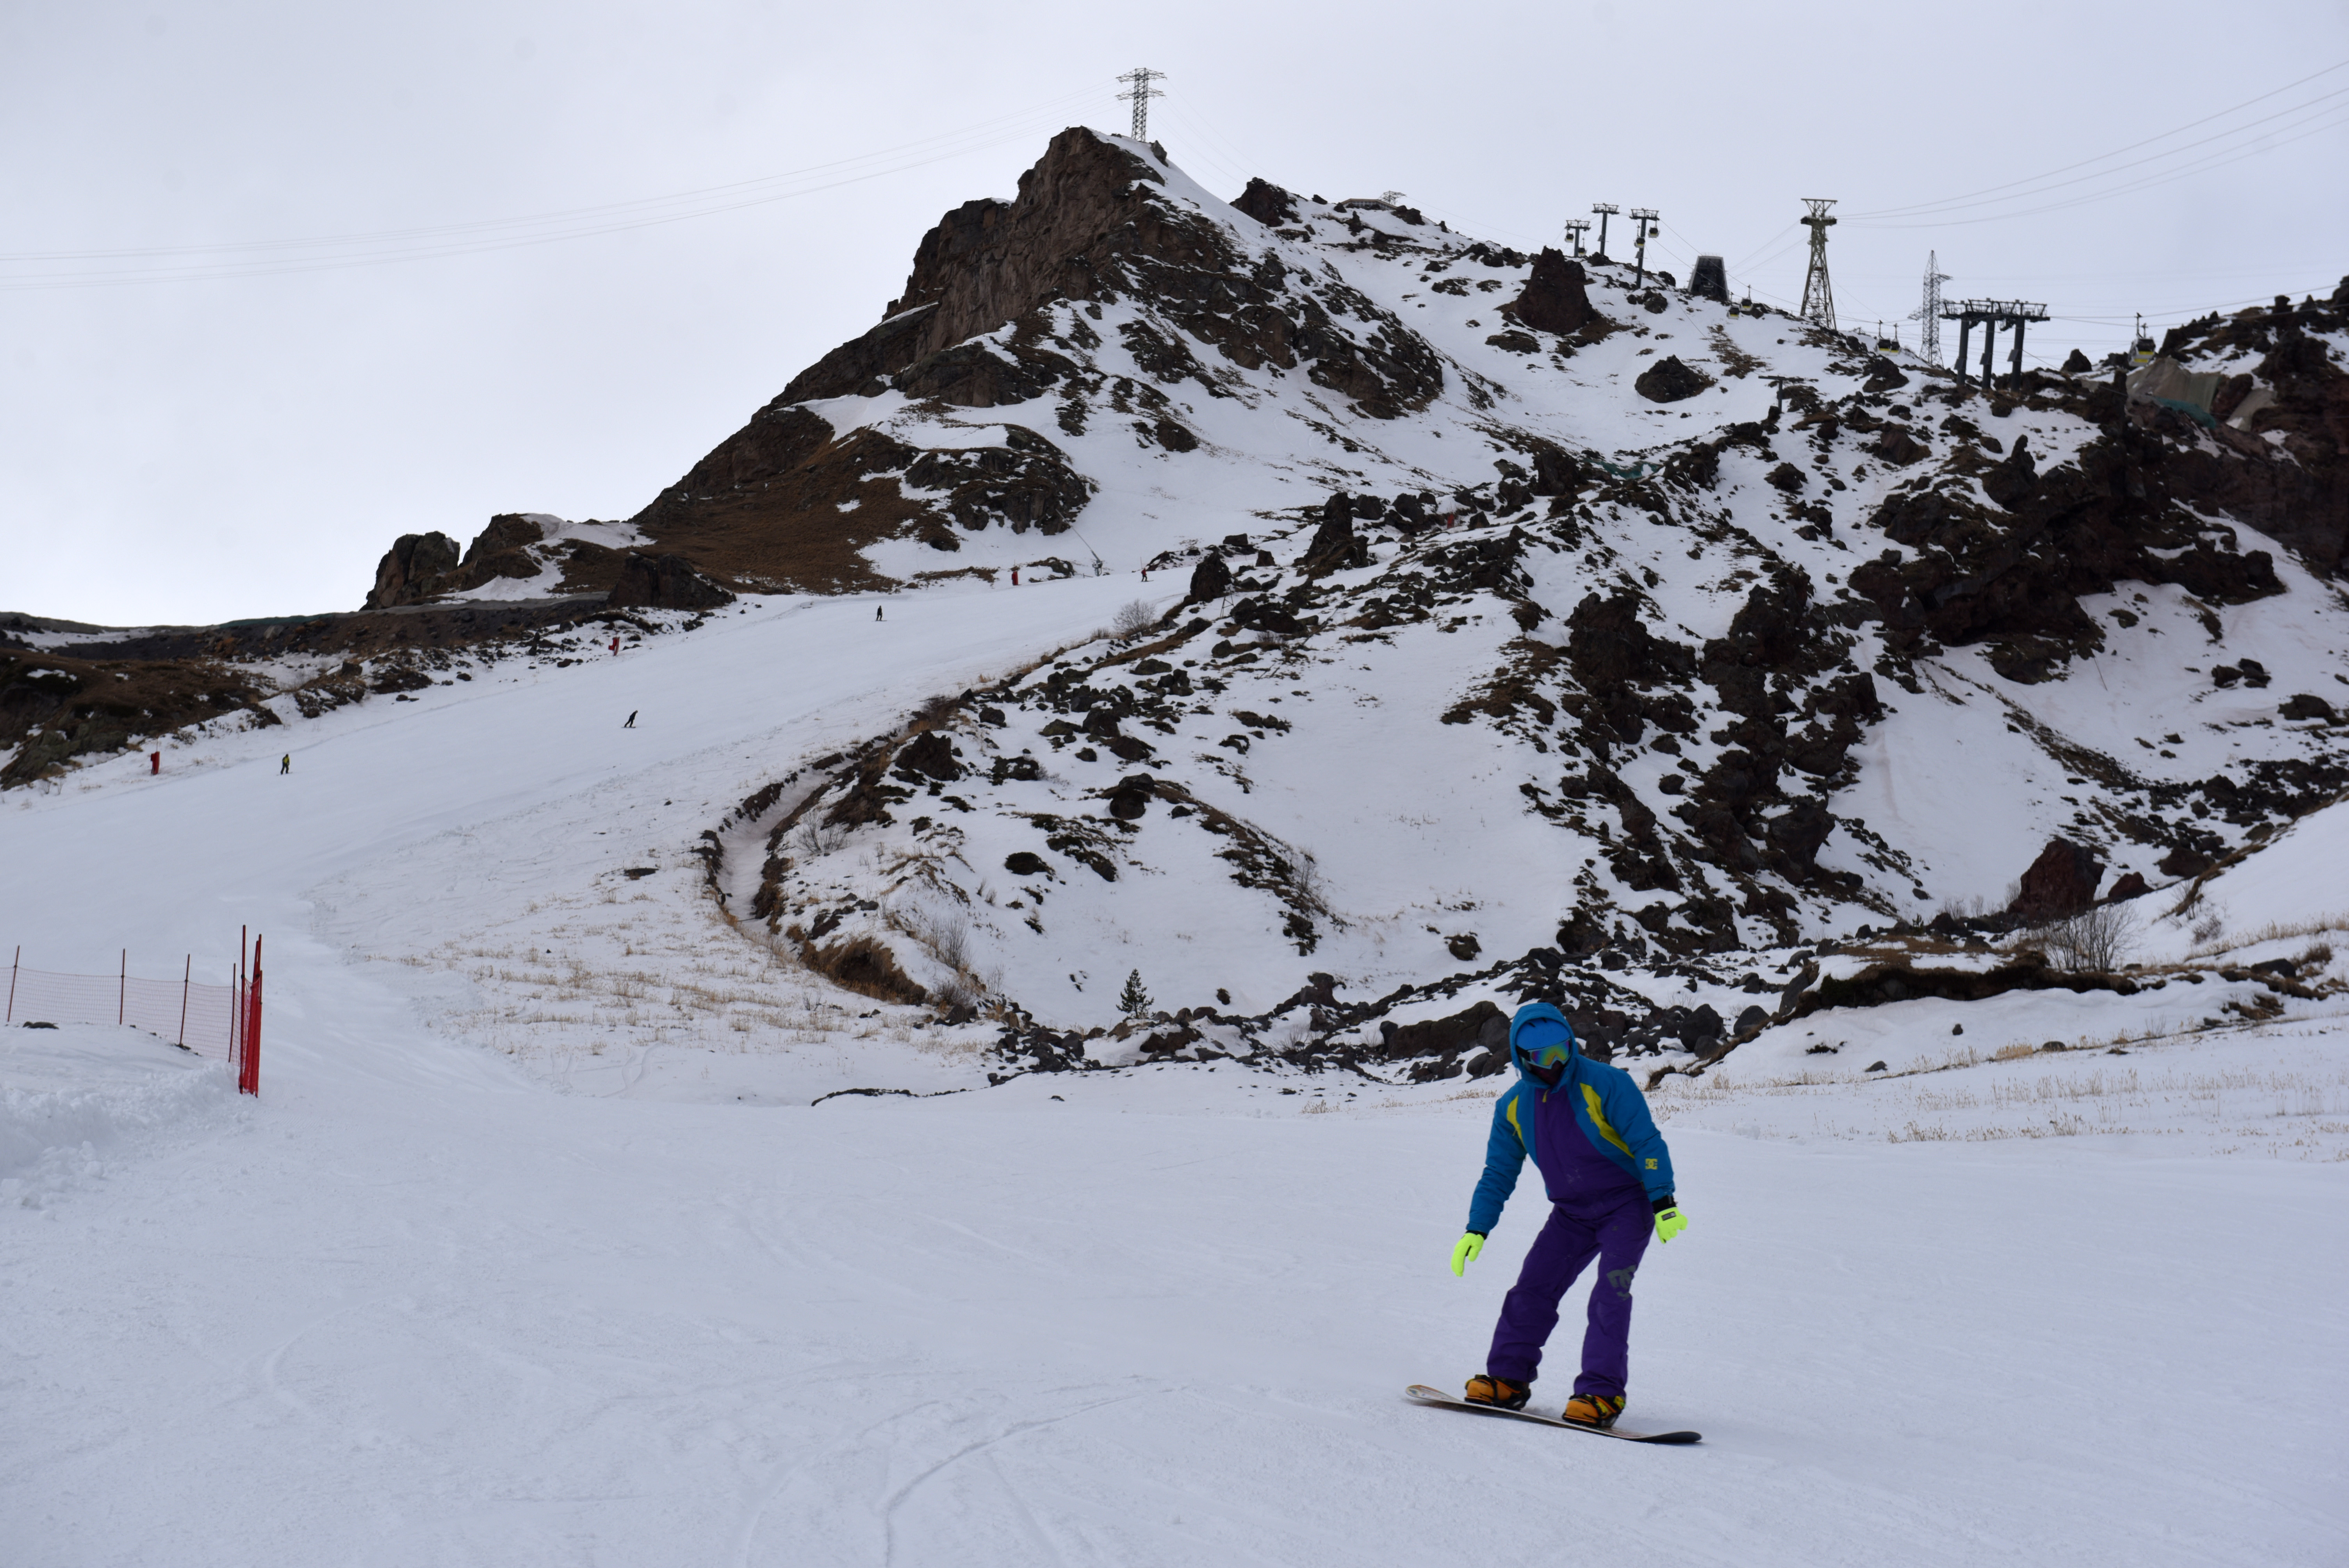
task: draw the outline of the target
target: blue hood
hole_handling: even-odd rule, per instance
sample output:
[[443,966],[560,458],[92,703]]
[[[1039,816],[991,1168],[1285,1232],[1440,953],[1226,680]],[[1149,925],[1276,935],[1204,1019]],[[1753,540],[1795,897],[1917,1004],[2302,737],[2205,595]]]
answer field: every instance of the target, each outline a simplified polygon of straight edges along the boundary
[[1532,1003],[1521,1006],[1511,1019],[1509,1029],[1510,1059],[1521,1081],[1540,1084],[1530,1072],[1520,1048],[1520,1037],[1528,1025],[1539,1021],[1552,1022],[1564,1030],[1568,1045],[1575,1047],[1573,1059],[1561,1083],[1578,1076],[1581,1058],[1577,1037],[1570,1023],[1555,1006],[1546,1003]]

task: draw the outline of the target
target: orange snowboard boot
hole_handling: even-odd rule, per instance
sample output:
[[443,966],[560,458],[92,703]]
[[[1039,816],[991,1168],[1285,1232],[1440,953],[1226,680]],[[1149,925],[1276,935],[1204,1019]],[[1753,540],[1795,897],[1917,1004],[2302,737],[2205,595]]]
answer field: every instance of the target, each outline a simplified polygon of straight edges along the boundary
[[1565,1420],[1600,1429],[1610,1428],[1622,1411],[1625,1402],[1623,1398],[1578,1393],[1568,1400],[1562,1414]]
[[1464,1397],[1466,1402],[1513,1410],[1523,1409],[1530,1397],[1530,1386],[1516,1384],[1486,1374],[1475,1377],[1468,1380]]

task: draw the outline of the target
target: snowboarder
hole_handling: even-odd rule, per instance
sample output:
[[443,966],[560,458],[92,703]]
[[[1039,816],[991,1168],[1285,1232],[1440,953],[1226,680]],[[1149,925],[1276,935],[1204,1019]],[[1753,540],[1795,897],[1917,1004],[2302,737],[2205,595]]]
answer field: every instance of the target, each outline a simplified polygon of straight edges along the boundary
[[885,619],[883,606],[876,604],[875,611],[875,618],[876,622],[880,622]]
[[638,710],[632,710],[623,727],[625,728],[636,727]]
[[1527,1254],[1520,1276],[1505,1299],[1483,1375],[1469,1379],[1464,1398],[1470,1402],[1523,1409],[1564,1295],[1596,1255],[1599,1268],[1589,1302],[1580,1372],[1564,1412],[1566,1420],[1609,1428],[1624,1408],[1632,1280],[1651,1234],[1666,1243],[1686,1228],[1675,1203],[1670,1155],[1637,1086],[1628,1072],[1579,1056],[1573,1028],[1555,1006],[1537,1002],[1519,1008],[1509,1025],[1510,1057],[1520,1077],[1496,1102],[1483,1173],[1475,1187],[1466,1232],[1454,1249],[1451,1266],[1456,1277],[1478,1256],[1531,1153],[1552,1205],[1547,1222]]
[[290,775],[290,753],[284,755],[281,759],[281,776]]

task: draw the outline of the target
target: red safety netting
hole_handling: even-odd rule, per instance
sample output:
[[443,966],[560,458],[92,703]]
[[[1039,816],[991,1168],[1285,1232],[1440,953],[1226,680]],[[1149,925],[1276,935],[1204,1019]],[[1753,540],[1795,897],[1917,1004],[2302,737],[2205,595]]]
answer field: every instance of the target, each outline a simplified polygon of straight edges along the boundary
[[229,985],[192,982],[191,965],[178,982],[129,976],[126,959],[116,975],[94,975],[46,971],[22,966],[20,948],[6,975],[6,995],[0,1016],[6,1026],[33,1022],[117,1025],[139,1028],[196,1053],[227,1061],[236,1068],[241,1091],[257,1094],[257,1061],[261,1017],[258,941],[253,947],[254,966],[249,976],[241,962]]

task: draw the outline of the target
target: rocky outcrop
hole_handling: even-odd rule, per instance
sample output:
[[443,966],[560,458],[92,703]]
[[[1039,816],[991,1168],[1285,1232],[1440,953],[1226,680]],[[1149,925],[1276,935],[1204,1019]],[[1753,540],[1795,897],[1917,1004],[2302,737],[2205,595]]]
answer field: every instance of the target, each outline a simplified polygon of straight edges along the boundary
[[2327,299],[2295,305],[2288,297],[2226,317],[2210,316],[2171,332],[2162,350],[2188,366],[2226,356],[2261,355],[2251,371],[2228,378],[2210,407],[2220,422],[2201,439],[2184,416],[2142,401],[2128,406],[2134,425],[2163,438],[2168,447],[2161,465],[2166,486],[2177,497],[2225,512],[2282,542],[2320,573],[2338,573],[2349,559],[2349,370],[2335,361],[2323,335],[2349,331],[2349,277]]
[[2061,838],[2051,840],[2020,880],[2017,894],[2008,912],[2027,923],[2054,919],[2079,913],[2094,903],[2104,868],[2101,860],[2089,849]]
[[1587,294],[1587,276],[1580,263],[1566,257],[1557,248],[1545,248],[1535,256],[1527,283],[1516,300],[1503,309],[1523,325],[1533,330],[1564,335],[1579,331],[1598,317]]
[[1295,222],[1298,216],[1297,198],[1291,193],[1259,178],[1251,178],[1242,193],[1231,202],[1235,208],[1268,227],[1276,227]]
[[438,531],[399,536],[379,562],[373,588],[366,597],[361,608],[374,610],[422,603],[443,590],[442,580],[460,565],[460,554],[455,541]]
[[1675,356],[1667,356],[1650,366],[1636,378],[1633,387],[1640,396],[1653,402],[1668,403],[1684,400],[1706,389],[1713,383],[1705,376],[1687,366]]
[[955,448],[927,452],[907,466],[903,481],[907,490],[942,493],[944,511],[959,526],[973,532],[999,522],[1020,533],[1032,528],[1046,536],[1063,532],[1090,500],[1095,487],[1076,471],[1058,445],[1025,427],[1005,426],[1005,444],[999,447]]
[[1354,511],[1350,497],[1341,493],[1331,496],[1322,508],[1321,521],[1299,564],[1308,572],[1323,572],[1367,564],[1370,558],[1366,542],[1358,537],[1353,529]]
[[1231,591],[1233,576],[1227,562],[1220,552],[1211,552],[1203,555],[1193,570],[1187,594],[1188,601],[1203,603],[1211,602],[1221,598]]
[[1692,270],[1687,292],[1695,296],[1709,299],[1723,304],[1728,303],[1728,287],[1723,259],[1720,255],[1699,254]]
[[655,556],[631,552],[626,558],[619,577],[605,602],[613,607],[636,606],[694,610],[712,609],[734,601],[735,595],[701,576],[683,557],[670,552]]

